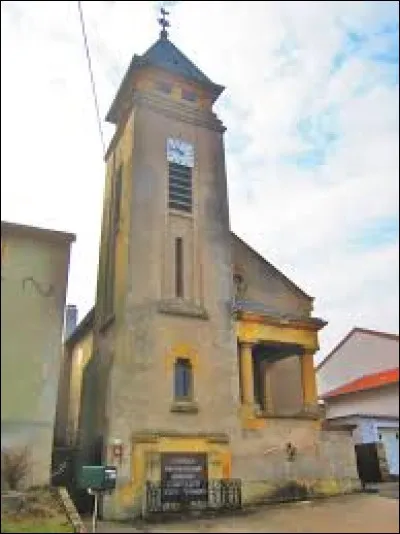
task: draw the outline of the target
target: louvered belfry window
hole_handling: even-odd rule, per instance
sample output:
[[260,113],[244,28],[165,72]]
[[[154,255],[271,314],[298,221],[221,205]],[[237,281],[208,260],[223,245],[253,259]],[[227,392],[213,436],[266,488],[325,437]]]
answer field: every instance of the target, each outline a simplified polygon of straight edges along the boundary
[[168,163],[169,181],[169,208],[177,210],[184,211],[189,213],[192,212],[192,168],[170,162]]

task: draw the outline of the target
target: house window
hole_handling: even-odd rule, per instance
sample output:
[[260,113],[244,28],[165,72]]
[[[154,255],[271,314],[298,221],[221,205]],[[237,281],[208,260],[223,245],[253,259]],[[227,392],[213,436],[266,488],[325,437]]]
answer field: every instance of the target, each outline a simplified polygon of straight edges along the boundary
[[192,169],[189,167],[170,162],[168,163],[169,183],[169,208],[188,212],[192,212]]
[[175,291],[176,297],[181,298],[184,296],[184,290],[183,267],[183,238],[179,237],[175,239]]
[[190,360],[182,358],[178,358],[175,362],[174,371],[174,396],[175,400],[192,400],[193,380],[192,366]]

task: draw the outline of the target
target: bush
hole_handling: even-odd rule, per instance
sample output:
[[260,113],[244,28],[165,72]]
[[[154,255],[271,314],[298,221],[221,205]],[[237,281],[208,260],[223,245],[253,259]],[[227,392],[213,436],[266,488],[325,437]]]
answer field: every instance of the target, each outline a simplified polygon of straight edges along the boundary
[[284,485],[277,488],[270,496],[270,500],[280,502],[287,502],[307,499],[309,496],[309,492],[307,488],[304,484],[299,483],[295,481],[290,481]]
[[15,449],[5,449],[1,451],[1,474],[2,486],[4,482],[7,490],[18,490],[24,483],[29,473],[30,469],[29,451],[27,447]]

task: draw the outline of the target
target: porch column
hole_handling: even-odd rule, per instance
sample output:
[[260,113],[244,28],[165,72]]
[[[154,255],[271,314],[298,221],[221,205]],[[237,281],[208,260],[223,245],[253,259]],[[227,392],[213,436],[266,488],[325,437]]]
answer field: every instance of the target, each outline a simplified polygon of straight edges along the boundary
[[301,363],[301,373],[303,397],[303,409],[308,412],[316,412],[318,407],[318,399],[316,383],[316,376],[314,368],[313,356],[314,352],[307,351],[300,357]]
[[270,414],[273,413],[274,407],[273,407],[272,384],[271,375],[273,363],[268,363],[264,366],[265,378],[265,411]]
[[254,406],[254,372],[253,365],[252,348],[252,344],[247,342],[241,342],[240,345],[240,359],[242,382],[242,392],[243,404],[245,405]]

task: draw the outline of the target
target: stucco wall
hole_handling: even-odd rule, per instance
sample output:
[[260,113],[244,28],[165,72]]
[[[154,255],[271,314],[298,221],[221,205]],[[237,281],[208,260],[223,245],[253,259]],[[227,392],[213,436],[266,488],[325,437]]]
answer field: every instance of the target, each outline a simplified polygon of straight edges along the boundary
[[242,274],[246,288],[243,298],[247,300],[251,300],[262,303],[266,306],[279,312],[288,313],[292,313],[306,316],[310,315],[312,308],[312,300],[295,287],[290,281],[282,278],[274,267],[264,260],[253,250],[245,243],[234,234],[231,234],[232,254],[233,264],[237,272]]
[[73,348],[70,355],[72,368],[71,372],[69,388],[68,411],[68,420],[67,425],[68,431],[72,439],[75,439],[78,427],[81,403],[81,399],[82,379],[84,370],[92,355],[93,336],[92,331],[88,331],[87,333]]
[[399,341],[359,331],[355,331],[351,337],[317,370],[317,383],[320,396],[326,392],[365,375],[394,368],[399,366]]
[[358,414],[389,416],[399,416],[399,384],[394,384],[374,389],[331,398],[325,401],[327,419],[349,415]]
[[72,361],[69,350],[63,344],[58,385],[58,390],[54,430],[54,443],[57,445],[64,445],[67,439],[68,417],[68,412],[70,393],[70,385],[72,369]]
[[275,412],[281,414],[290,413],[292,414],[300,411],[303,405],[303,396],[301,376],[301,364],[299,356],[291,356],[273,363],[269,368],[272,399],[272,407]]
[[[244,502],[267,501],[277,488],[294,481],[307,487],[312,491],[318,493],[332,493],[346,491],[357,486],[358,479],[354,447],[350,431],[320,431],[318,422],[292,419],[273,419],[267,421],[267,426],[262,429],[243,432],[239,439],[233,441],[232,477],[242,478],[244,489]],[[289,462],[286,448],[289,442],[296,450],[293,460]]]
[[2,239],[7,245],[7,255],[2,264],[1,319],[1,372],[1,414],[2,448],[27,445],[31,448],[32,478],[33,483],[44,483],[49,481],[51,451],[61,355],[61,343],[70,248],[70,241],[54,240],[47,241],[44,237],[35,239],[31,236],[17,235],[4,232],[2,226]]

